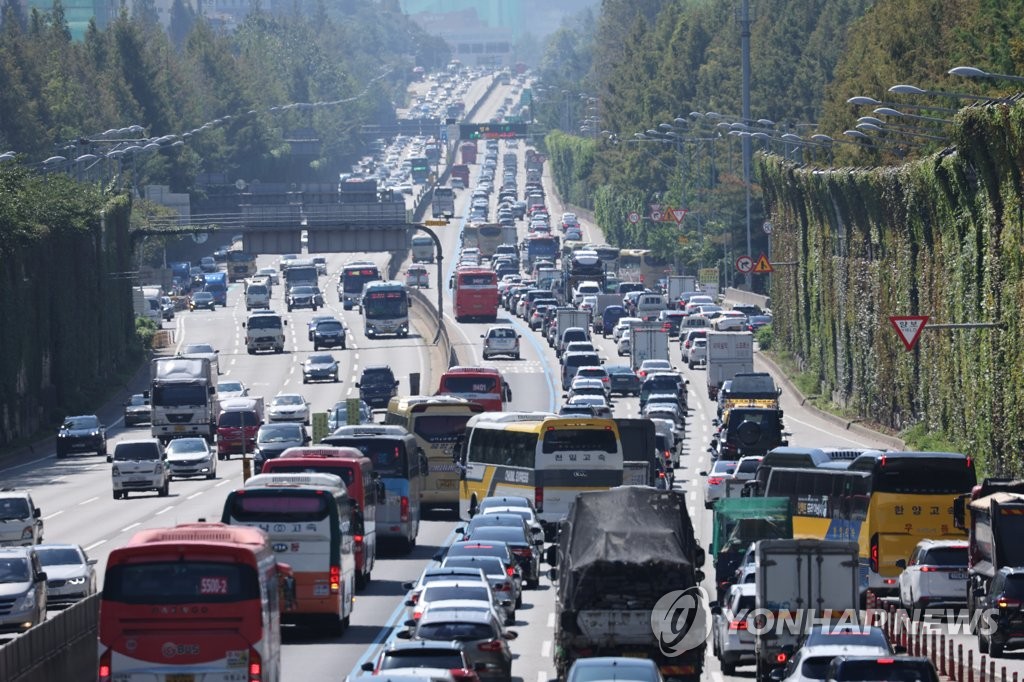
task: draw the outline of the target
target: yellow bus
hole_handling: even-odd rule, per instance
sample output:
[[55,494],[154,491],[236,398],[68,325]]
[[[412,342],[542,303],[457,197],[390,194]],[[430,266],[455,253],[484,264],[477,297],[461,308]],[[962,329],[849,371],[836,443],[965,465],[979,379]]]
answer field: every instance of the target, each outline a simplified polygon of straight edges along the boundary
[[469,419],[459,452],[460,472],[460,517],[469,518],[475,514],[480,501],[489,496],[521,496],[533,500],[535,509],[548,538],[553,538],[560,520],[565,516],[578,492],[602,490],[621,485],[623,478],[623,455],[620,435],[615,421],[610,419],[563,417],[541,412],[486,412]]
[[622,281],[640,282],[653,289],[661,278],[665,278],[671,271],[671,262],[668,258],[657,255],[648,249],[620,249],[618,260],[619,276]]
[[421,514],[430,508],[445,507],[456,510],[459,500],[459,468],[455,463],[454,452],[465,431],[467,420],[485,410],[481,406],[461,398],[450,396],[401,396],[390,399],[384,424],[401,426],[414,435],[418,444],[423,450],[428,460],[429,472],[421,493]]

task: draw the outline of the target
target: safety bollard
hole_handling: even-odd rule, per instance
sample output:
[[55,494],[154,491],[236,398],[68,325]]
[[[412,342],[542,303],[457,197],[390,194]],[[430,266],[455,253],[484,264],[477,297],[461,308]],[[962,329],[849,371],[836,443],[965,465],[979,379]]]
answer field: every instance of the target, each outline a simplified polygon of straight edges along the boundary
[[957,674],[956,678],[959,682],[963,682],[964,678],[964,666],[963,645],[959,643],[956,647],[956,666]]
[[945,633],[939,634],[940,646],[938,661],[938,667],[940,676],[946,676],[946,662],[947,650]]
[[990,682],[995,682],[995,661],[990,660],[989,678]]
[[986,655],[982,654],[980,657],[979,676],[979,682],[986,682],[986,672],[987,668],[986,663]]
[[966,664],[967,668],[966,673],[966,678],[967,682],[975,682],[974,667],[974,663],[973,650],[967,650],[967,659]]

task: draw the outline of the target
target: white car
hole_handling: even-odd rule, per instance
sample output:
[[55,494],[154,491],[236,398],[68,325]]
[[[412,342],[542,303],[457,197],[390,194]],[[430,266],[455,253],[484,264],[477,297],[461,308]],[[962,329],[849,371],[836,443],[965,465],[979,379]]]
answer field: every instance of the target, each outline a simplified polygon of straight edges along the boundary
[[280,284],[279,270],[269,267],[260,269],[257,271],[256,276],[263,276],[269,278],[272,285],[276,286]]
[[248,390],[242,382],[233,380],[223,381],[218,383],[217,388],[218,397],[221,401],[233,398],[248,397]]
[[614,341],[618,341],[625,332],[633,325],[642,323],[644,321],[637,317],[622,317],[613,329],[612,333]]
[[686,362],[688,367],[693,370],[697,365],[707,366],[707,337],[703,338],[694,338],[687,354]]
[[631,331],[627,328],[618,336],[616,346],[618,356],[626,356],[630,355],[631,349]]
[[748,324],[748,319],[746,315],[739,311],[723,310],[716,313],[710,318],[711,326],[718,331],[746,331]]
[[906,610],[940,606],[950,607],[966,606],[968,549],[968,542],[964,540],[924,540],[919,542],[904,565],[898,580],[900,602]]
[[878,656],[891,657],[894,653],[893,649],[880,628],[856,625],[851,627],[841,626],[813,628],[802,645],[794,654],[782,672],[783,679],[789,682],[818,682],[827,679],[827,671],[832,660],[838,656]]
[[610,375],[604,366],[586,366],[578,368],[574,381],[584,378],[600,380],[605,390],[605,394],[610,403],[611,395],[611,386]]
[[496,615],[503,614],[505,623],[510,624],[515,620],[514,612],[507,611],[512,601],[508,599],[497,601],[489,582],[473,579],[461,580],[440,581],[426,584],[413,606],[412,620],[417,620],[433,606],[452,608],[457,604],[461,606],[475,606],[491,609]]
[[755,638],[752,630],[753,618],[750,614],[755,611],[755,596],[756,584],[736,584],[730,586],[722,605],[713,610],[712,637],[712,647],[714,655],[720,660],[723,675],[735,675],[737,665],[756,664],[755,647]]
[[267,416],[269,421],[297,421],[308,425],[310,417],[309,404],[301,394],[277,394],[267,409]]
[[174,478],[202,476],[208,479],[216,478],[217,462],[216,452],[211,448],[204,438],[198,437],[172,439],[165,448],[168,463],[170,470],[170,480]]
[[606,403],[608,402],[606,390],[604,385],[598,378],[580,377],[577,372],[577,376],[573,380],[567,395],[568,398],[583,395],[591,395],[601,397],[605,399]]
[[706,477],[704,488],[704,505],[706,509],[711,509],[715,501],[726,496],[726,481],[733,478],[738,462],[734,460],[717,460],[710,471],[701,471],[700,475]]
[[604,397],[600,396],[586,395],[579,395],[569,399],[565,404],[570,407],[581,406],[589,406],[594,408],[596,413],[596,417],[609,419],[613,418],[613,414]]
[[480,336],[484,339],[482,357],[486,360],[498,355],[511,357],[517,360],[520,359],[520,340],[521,336],[512,326],[496,326],[488,329],[487,333]]
[[674,372],[675,369],[669,360],[655,359],[649,359],[643,361],[637,371],[637,374],[642,381],[650,374],[657,372]]

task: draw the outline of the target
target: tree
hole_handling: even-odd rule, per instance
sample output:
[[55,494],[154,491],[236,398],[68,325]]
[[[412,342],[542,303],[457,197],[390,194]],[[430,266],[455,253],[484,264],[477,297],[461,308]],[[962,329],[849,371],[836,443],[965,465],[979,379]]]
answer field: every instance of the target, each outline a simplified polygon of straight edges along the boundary
[[170,11],[170,20],[168,32],[171,40],[174,45],[178,50],[182,49],[188,36],[191,32],[196,21],[196,14],[190,3],[185,0],[173,0]]

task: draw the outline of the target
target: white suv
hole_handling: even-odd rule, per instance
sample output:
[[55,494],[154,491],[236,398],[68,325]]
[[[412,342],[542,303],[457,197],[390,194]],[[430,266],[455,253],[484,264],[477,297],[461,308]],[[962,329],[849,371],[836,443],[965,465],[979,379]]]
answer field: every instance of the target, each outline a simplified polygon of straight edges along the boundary
[[486,360],[497,355],[509,356],[517,360],[520,359],[520,336],[512,326],[496,326],[489,328],[487,333],[481,336],[484,340],[482,354],[483,359]]
[[904,608],[913,609],[936,606],[956,607],[966,605],[967,584],[968,540],[921,540],[913,551],[907,561],[901,560],[896,564],[904,569],[898,579],[899,598]]
[[159,440],[151,438],[118,442],[113,453],[107,457],[108,462],[112,462],[113,499],[127,498],[129,491],[155,491],[163,498],[169,494],[170,471],[165,450]]
[[0,489],[0,546],[23,545],[34,545],[43,542],[43,523],[40,510],[34,504],[29,491],[6,489]]

